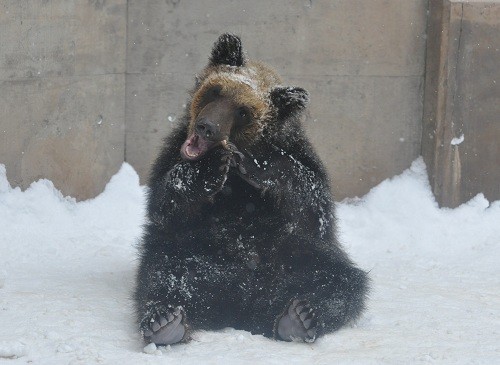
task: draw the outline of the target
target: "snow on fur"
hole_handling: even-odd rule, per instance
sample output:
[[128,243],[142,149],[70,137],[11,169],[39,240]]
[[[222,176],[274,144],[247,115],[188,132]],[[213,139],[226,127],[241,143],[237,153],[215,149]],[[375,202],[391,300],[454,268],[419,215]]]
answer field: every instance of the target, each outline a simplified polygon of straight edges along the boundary
[[78,203],[72,198],[65,197],[47,180],[36,181],[24,192],[8,184],[4,166],[0,168],[0,362],[48,364],[85,363],[158,364],[167,362],[189,364],[243,364],[420,363],[498,363],[500,359],[499,335],[500,331],[500,201],[489,203],[481,194],[456,209],[439,209],[430,191],[424,164],[419,158],[407,171],[378,185],[365,197],[338,204],[341,239],[351,256],[363,267],[371,269],[373,288],[367,312],[354,328],[347,328],[321,339],[312,345],[277,342],[229,328],[219,332],[199,332],[190,344],[144,350],[137,332],[130,298],[137,263],[135,247],[144,218],[145,193],[134,170],[127,164],[113,177],[103,193],[94,199]]

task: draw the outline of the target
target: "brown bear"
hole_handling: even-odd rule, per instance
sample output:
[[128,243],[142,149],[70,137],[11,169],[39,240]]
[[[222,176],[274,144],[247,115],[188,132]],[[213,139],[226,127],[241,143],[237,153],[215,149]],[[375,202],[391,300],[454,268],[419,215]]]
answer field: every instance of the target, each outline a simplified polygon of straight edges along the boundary
[[303,88],[282,86],[280,77],[265,65],[246,60],[239,37],[223,33],[215,43],[208,65],[198,78],[187,105],[186,115],[167,139],[151,171],[148,201],[148,221],[144,229],[135,295],[136,308],[140,329],[145,340],[161,345],[187,341],[191,331],[199,329],[210,330],[232,327],[281,340],[313,342],[320,335],[334,331],[357,318],[363,310],[368,288],[368,276],[350,261],[337,239],[334,207],[327,173],[306,137],[301,124],[301,116],[308,103],[308,94]]

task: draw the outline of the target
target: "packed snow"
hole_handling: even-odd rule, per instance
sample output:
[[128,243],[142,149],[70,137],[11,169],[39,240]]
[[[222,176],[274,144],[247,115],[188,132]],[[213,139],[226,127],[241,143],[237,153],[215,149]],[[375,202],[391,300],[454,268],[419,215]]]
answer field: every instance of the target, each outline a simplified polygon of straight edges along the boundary
[[356,325],[326,336],[311,344],[277,342],[230,328],[215,332],[197,332],[192,343],[167,347],[146,346],[141,342],[134,319],[131,295],[137,263],[135,248],[144,218],[145,188],[140,186],[136,172],[127,164],[111,179],[104,192],[95,199],[82,202],[64,196],[47,180],[36,181],[24,192],[8,184],[4,167],[0,164],[0,363],[69,364],[308,364],[399,364],[408,363],[491,364],[500,363],[500,201],[490,203],[480,194],[467,203],[455,209],[439,209],[430,191],[424,164],[418,158],[407,171],[378,185],[362,198],[339,203],[338,212],[341,240],[352,257],[362,268],[370,271],[373,286],[367,311]]
[[450,143],[452,145],[457,145],[461,144],[464,140],[465,139],[464,134],[461,134],[460,137],[456,138],[458,137],[453,138]]

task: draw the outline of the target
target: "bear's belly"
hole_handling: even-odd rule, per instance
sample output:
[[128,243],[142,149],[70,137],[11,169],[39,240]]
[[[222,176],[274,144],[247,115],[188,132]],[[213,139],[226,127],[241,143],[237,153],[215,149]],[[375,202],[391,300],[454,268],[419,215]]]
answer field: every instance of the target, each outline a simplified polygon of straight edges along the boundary
[[[205,207],[198,217],[195,230],[192,231],[192,240],[197,245],[199,250],[213,257],[215,261],[231,261],[246,266],[251,270],[268,261],[273,249],[273,244],[276,240],[280,218],[276,213],[257,192],[250,191],[246,189],[238,189],[230,185],[217,195],[213,203]],[[265,226],[265,231],[261,228]]]

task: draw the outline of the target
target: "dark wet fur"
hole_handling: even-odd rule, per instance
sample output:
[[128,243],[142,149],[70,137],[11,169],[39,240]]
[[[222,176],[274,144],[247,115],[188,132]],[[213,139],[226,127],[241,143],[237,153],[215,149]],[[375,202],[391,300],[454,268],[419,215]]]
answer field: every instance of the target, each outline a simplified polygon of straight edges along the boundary
[[[180,160],[179,150],[188,133],[188,115],[166,140],[151,172],[148,201],[148,218],[141,244],[140,262],[135,293],[136,310],[140,328],[149,334],[152,317],[165,314],[169,307],[183,306],[186,316],[186,324],[191,329],[217,330],[228,326],[269,337],[275,336],[276,323],[294,299],[305,300],[314,312],[316,337],[336,330],[356,319],[364,309],[368,286],[367,274],[352,263],[337,241],[334,206],[330,192],[330,185],[325,169],[307,140],[299,122],[302,96],[283,87],[269,98],[277,103],[276,121],[255,138],[255,143],[239,150],[244,157],[235,157],[235,152],[218,145],[198,161],[192,162]],[[299,102],[286,102],[287,97]]]

